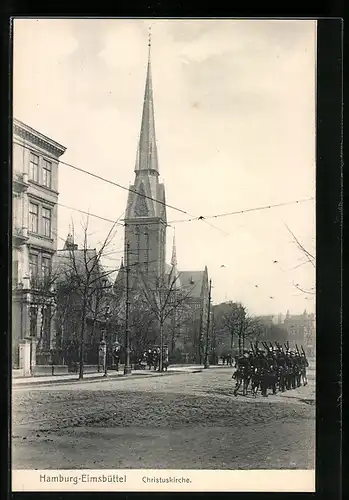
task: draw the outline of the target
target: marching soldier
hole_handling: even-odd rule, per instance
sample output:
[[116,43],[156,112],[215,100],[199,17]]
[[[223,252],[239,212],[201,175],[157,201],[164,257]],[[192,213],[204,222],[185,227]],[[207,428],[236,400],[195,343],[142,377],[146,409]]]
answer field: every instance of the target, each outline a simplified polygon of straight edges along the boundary
[[286,376],[287,367],[286,366],[286,358],[284,353],[282,349],[280,347],[277,352],[276,361],[277,361],[278,371],[278,376],[279,390],[283,392],[285,392],[287,383]]
[[236,380],[234,391],[234,396],[236,396],[239,389],[243,382],[243,394],[245,395],[247,392],[247,383],[248,377],[250,370],[250,365],[249,352],[245,350],[243,354],[237,360],[236,364],[237,368],[232,377]]
[[303,381],[303,386],[307,385],[307,376],[306,371],[309,364],[305,354],[304,351],[301,354],[301,360],[300,358],[301,366],[301,377]]
[[275,356],[272,346],[268,351],[267,357],[268,367],[268,376],[269,382],[267,386],[271,388],[274,395],[276,394],[277,377],[278,373],[278,368],[276,360],[276,354]]
[[301,385],[301,358],[298,352],[296,352],[294,357],[295,367],[295,383],[297,388],[299,388]]
[[269,371],[268,362],[265,355],[264,351],[260,350],[258,354],[258,366],[257,371],[258,369],[260,383],[261,391],[263,397],[267,397],[268,382],[269,376]]

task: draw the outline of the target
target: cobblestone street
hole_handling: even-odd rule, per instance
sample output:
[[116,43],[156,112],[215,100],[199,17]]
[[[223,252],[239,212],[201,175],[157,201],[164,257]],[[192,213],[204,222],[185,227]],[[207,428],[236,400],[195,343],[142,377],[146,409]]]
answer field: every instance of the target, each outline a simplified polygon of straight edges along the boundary
[[228,368],[213,369],[195,373],[179,373],[154,377],[113,379],[17,388],[13,390],[12,463],[13,469],[78,468],[167,468],[172,469],[194,468],[221,469],[290,468],[305,469],[314,467],[315,427],[315,399],[314,370],[309,372],[308,386],[266,398],[233,396],[232,370]]

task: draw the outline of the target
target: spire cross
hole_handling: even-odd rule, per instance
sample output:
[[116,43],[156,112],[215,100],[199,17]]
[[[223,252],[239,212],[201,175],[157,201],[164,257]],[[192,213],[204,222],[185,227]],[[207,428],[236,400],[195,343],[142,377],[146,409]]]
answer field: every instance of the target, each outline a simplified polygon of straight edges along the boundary
[[151,44],[151,26],[149,26],[148,31],[148,46],[150,50]]

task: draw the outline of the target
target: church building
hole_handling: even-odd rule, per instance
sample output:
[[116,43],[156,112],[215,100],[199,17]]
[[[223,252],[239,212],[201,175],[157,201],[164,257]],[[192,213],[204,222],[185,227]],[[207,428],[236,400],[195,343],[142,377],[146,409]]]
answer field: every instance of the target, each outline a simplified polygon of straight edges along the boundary
[[[177,335],[176,347],[184,351],[199,352],[199,345],[204,337],[205,327],[207,323],[208,299],[208,290],[209,286],[207,269],[181,272],[177,268],[176,244],[173,239],[172,259],[170,264],[166,264],[166,234],[167,224],[165,186],[159,182],[159,164],[155,128],[154,108],[150,48],[150,41],[143,107],[139,140],[135,165],[135,176],[133,184],[129,189],[124,221],[125,225],[124,258],[115,283],[115,290],[125,291],[125,268],[129,267],[130,287],[134,289],[136,283],[165,283],[174,288],[182,295],[195,320]],[[195,327],[196,332],[190,331]]]

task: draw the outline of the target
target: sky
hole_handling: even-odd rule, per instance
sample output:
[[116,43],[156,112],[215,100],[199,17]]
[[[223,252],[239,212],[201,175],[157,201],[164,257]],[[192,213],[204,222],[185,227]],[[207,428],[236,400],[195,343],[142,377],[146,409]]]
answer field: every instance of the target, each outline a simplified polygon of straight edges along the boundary
[[[209,20],[99,19],[15,19],[14,24],[13,116],[68,148],[61,160],[128,187],[133,183],[137,145],[140,128],[148,52],[148,30],[151,25],[153,89],[160,178],[165,184],[167,202],[191,215],[167,208],[167,263],[171,257],[173,235],[175,231],[179,270],[201,270],[206,264],[212,283],[212,299],[215,304],[229,300],[242,301],[251,314],[301,313],[314,311],[315,297],[297,290],[295,283],[307,290],[315,286],[315,270],[295,242],[287,226],[311,254],[315,256],[315,200],[308,200],[315,197],[315,102],[316,22],[309,20]],[[58,217],[58,246],[62,247],[70,226],[74,226],[76,243],[81,244],[86,217],[74,208],[112,220],[121,218],[126,207],[127,191],[59,164],[59,204]],[[118,269],[123,253],[123,226],[118,226],[104,262],[109,270]],[[89,246],[98,248],[113,224],[90,215],[88,224]],[[182,222],[193,217],[214,215],[307,199],[300,203],[203,220]]]

